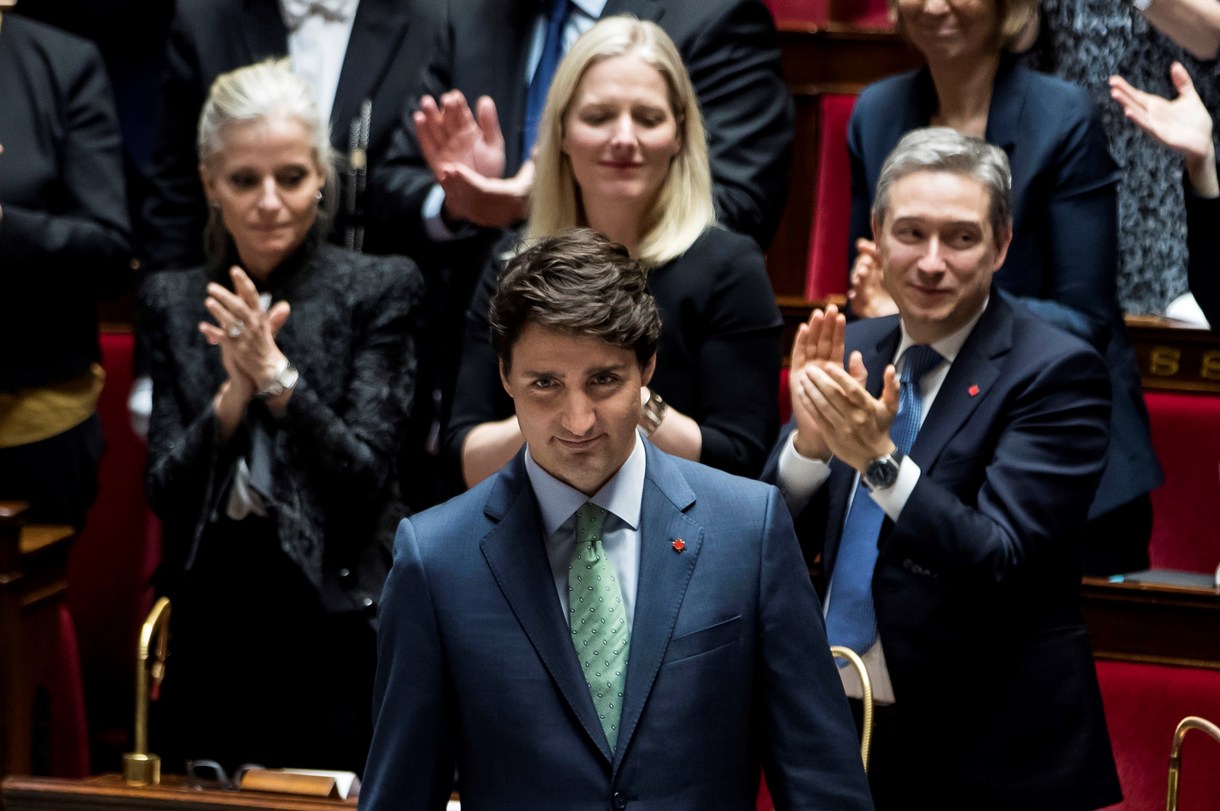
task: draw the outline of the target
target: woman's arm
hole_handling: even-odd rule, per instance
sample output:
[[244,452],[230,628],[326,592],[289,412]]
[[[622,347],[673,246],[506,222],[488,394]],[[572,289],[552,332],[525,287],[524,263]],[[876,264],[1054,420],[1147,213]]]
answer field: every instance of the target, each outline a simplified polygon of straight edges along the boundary
[[1199,60],[1216,60],[1220,47],[1220,4],[1213,0],[1156,0],[1142,13],[1151,24]]
[[[778,430],[779,375],[782,356],[780,343],[782,323],[760,249],[733,234],[714,234],[709,251],[696,258],[710,291],[704,312],[684,314],[698,320],[702,339],[695,362],[697,373],[696,407],[688,409],[688,416],[698,424],[702,435],[700,462],[739,475],[758,476]],[[663,329],[683,329],[685,325],[671,321]]]
[[[328,482],[333,491],[361,498],[376,498],[382,493],[392,471],[414,392],[416,368],[412,335],[416,308],[422,297],[423,279],[413,263],[404,257],[377,259],[359,258],[360,271],[343,276],[335,293],[356,295],[349,322],[309,323],[298,322],[294,326],[296,348],[281,340],[287,360],[299,362],[300,375],[277,420],[278,427],[286,433],[293,464],[300,464]],[[326,334],[333,329],[354,330],[350,358],[333,357],[327,353]],[[309,379],[306,360],[318,370],[325,364],[344,364],[342,375],[319,374],[317,381]],[[343,390],[334,391],[336,381]]]

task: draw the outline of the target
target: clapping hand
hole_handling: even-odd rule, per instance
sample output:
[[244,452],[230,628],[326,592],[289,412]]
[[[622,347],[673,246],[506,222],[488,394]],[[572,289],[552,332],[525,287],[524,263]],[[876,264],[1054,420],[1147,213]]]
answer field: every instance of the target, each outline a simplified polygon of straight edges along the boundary
[[446,195],[444,206],[447,217],[487,227],[506,227],[524,218],[533,180],[533,162],[528,160],[513,178],[503,178],[506,162],[505,144],[494,101],[488,96],[479,97],[473,113],[462,91],[452,90],[441,96],[439,102],[431,96],[424,96],[417,111],[412,116],[422,154]]
[[879,253],[875,241],[861,238],[856,241],[857,255],[850,274],[850,285],[847,295],[854,313],[860,318],[871,318],[897,313],[897,307],[892,298],[883,286],[883,276]]
[[1159,142],[1179,153],[1184,159],[1194,192],[1211,198],[1220,195],[1216,173],[1216,159],[1212,137],[1213,122],[1195,89],[1188,72],[1178,61],[1171,66],[1171,78],[1179,94],[1173,101],[1135,88],[1119,75],[1110,77],[1111,97],[1122,107],[1126,117]]
[[241,268],[234,266],[229,270],[235,291],[230,291],[215,282],[207,286],[208,297],[203,304],[216,323],[201,322],[198,328],[209,343],[220,347],[223,365],[229,377],[218,396],[244,408],[253,395],[271,384],[285,359],[275,342],[276,336],[290,314],[288,302],[280,301],[264,312],[260,304],[257,290],[249,277]]

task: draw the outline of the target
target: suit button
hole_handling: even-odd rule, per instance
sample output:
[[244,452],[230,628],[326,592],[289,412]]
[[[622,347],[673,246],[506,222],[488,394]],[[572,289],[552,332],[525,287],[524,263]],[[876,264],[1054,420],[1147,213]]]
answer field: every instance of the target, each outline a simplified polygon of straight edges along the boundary
[[375,600],[372,598],[367,596],[361,599],[362,612],[367,616],[375,616],[377,612],[377,606]]
[[622,811],[627,808],[628,801],[625,795],[621,792],[616,792],[612,795],[611,804],[612,808],[616,811]]
[[349,568],[342,568],[338,570],[337,575],[340,584],[347,588],[354,584],[354,576]]

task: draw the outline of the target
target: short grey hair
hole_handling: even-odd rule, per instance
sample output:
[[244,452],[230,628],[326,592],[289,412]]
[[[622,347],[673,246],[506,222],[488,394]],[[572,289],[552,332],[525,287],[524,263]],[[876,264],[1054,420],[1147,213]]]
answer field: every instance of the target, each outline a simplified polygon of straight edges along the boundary
[[888,213],[890,190],[895,182],[916,172],[945,172],[964,175],[978,181],[988,190],[990,199],[988,216],[994,240],[998,240],[1012,225],[1012,183],[1009,161],[1003,150],[980,139],[963,135],[952,129],[943,127],[931,127],[913,130],[905,135],[886,159],[882,167],[875,194],[872,214],[876,223],[883,223]]
[[[307,86],[292,70],[288,59],[269,59],[219,75],[211,87],[200,116],[197,134],[197,149],[201,164],[208,165],[225,147],[225,136],[231,128],[278,116],[296,119],[306,128],[315,160],[322,171],[326,185],[318,216],[324,223],[328,222],[336,206],[339,193],[328,124],[322,120],[317,104]],[[212,208],[205,232],[205,251],[214,258],[222,254],[228,237],[217,212]]]

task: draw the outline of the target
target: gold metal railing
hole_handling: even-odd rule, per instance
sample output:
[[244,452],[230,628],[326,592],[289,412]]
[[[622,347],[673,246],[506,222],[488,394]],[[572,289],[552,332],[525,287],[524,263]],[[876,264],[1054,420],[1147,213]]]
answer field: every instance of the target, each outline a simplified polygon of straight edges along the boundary
[[129,785],[156,785],[160,783],[160,757],[149,752],[148,733],[149,706],[151,693],[164,677],[166,660],[168,653],[170,602],[166,597],[162,597],[157,600],[141,628],[137,654],[137,667],[134,742],[134,751],[123,755],[123,777]]
[[862,690],[863,717],[860,748],[864,771],[868,771],[871,743],[874,721],[874,701],[871,680],[863,660],[852,650],[843,646],[831,646],[830,650],[833,658],[846,660],[856,672],[860,681]]
[[1215,740],[1220,741],[1220,727],[1205,719],[1194,716],[1188,716],[1178,724],[1173,737],[1170,758],[1166,807],[1168,811],[1177,811],[1180,769],[1180,757],[1184,737],[1189,730],[1196,729],[1205,732]]

